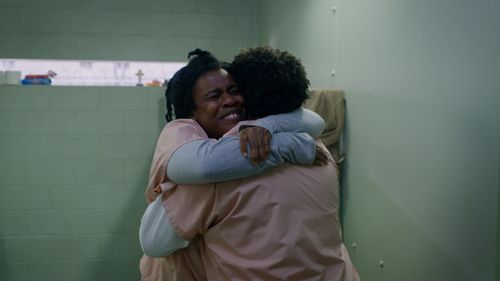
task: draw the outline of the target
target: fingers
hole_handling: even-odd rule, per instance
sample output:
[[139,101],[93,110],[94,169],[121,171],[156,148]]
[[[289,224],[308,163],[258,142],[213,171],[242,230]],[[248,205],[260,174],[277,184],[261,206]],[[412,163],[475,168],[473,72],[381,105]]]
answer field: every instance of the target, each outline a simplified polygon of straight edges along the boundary
[[247,146],[248,140],[248,136],[246,134],[242,134],[241,136],[240,134],[240,151],[245,159],[248,155]]
[[271,139],[271,135],[266,129],[266,133],[263,140],[264,154],[264,160],[267,159],[270,153],[270,148],[271,142],[270,144]]
[[244,157],[248,157],[248,145],[250,148],[250,152],[249,159],[252,165],[256,165],[265,161],[270,153],[270,143],[271,135],[267,129],[260,127],[250,127],[244,129],[240,131],[240,149]]
[[262,154],[261,139],[260,137],[254,134],[251,134],[253,135],[249,138],[250,140],[250,160],[252,164],[252,165],[256,165],[261,162],[262,157],[263,158]]
[[253,143],[251,150],[251,157],[250,162],[251,160],[252,165],[256,165],[260,163],[260,145],[258,140],[257,139],[255,143]]
[[[153,202],[156,198],[161,192],[161,188],[158,186],[152,190],[148,190],[146,193],[146,201],[149,203]],[[159,191],[157,190],[159,187]]]
[[316,146],[316,155],[313,165],[318,166],[323,166],[328,164],[329,157],[328,156],[327,152],[323,151],[325,150],[317,145]]
[[256,134],[257,136],[259,147],[258,160],[257,158],[258,163],[262,163],[265,162],[270,152],[270,134],[267,129],[260,129],[259,127],[259,133]]

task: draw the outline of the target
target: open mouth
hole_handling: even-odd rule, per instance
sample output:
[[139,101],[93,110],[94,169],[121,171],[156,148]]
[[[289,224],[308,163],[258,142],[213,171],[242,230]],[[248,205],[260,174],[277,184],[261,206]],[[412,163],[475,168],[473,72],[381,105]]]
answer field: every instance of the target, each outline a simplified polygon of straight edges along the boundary
[[238,119],[238,120],[240,119],[240,115],[237,113],[232,113],[227,115],[226,114],[223,118],[222,116],[222,120],[234,120]]
[[220,119],[225,120],[231,121],[238,120],[239,122],[240,118],[240,114],[238,113],[232,113],[225,115]]

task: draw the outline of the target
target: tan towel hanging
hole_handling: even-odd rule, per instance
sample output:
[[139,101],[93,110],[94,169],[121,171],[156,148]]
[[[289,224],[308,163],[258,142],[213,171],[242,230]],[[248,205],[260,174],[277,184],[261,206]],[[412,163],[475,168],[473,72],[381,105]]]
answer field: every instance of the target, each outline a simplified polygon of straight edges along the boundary
[[341,149],[341,138],[344,127],[345,117],[345,104],[344,93],[342,90],[324,89],[315,89],[310,91],[310,97],[305,103],[304,107],[312,110],[319,114],[325,121],[325,129],[320,138],[328,149],[338,164],[344,159]]

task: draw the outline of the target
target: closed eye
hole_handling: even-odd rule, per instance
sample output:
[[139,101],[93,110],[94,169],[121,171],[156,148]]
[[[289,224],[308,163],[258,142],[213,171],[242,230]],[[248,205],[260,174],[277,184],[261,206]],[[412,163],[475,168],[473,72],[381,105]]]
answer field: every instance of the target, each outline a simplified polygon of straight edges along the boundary
[[207,100],[211,100],[218,99],[220,96],[222,92],[222,90],[218,89],[213,89],[205,94],[205,99]]
[[239,95],[240,93],[240,92],[237,86],[236,85],[232,85],[232,86],[228,88],[228,93],[231,95]]

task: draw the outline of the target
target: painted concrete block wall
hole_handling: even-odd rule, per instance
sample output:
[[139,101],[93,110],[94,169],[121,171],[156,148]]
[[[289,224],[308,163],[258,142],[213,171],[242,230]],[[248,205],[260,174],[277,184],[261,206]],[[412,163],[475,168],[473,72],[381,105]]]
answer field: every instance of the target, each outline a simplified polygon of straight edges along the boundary
[[258,41],[260,45],[268,45],[285,49],[293,54],[299,55],[307,70],[308,76],[313,86],[318,87],[334,87],[335,81],[332,77],[332,72],[336,63],[337,41],[332,38],[336,37],[337,28],[336,17],[333,16],[331,0],[316,0],[312,1],[294,0],[274,0],[272,1],[260,1],[259,16],[259,28]]
[[87,87],[42,87],[0,86],[0,280],[12,281],[47,280],[139,280],[138,261],[142,253],[138,241],[138,228],[141,216],[146,205],[143,194],[148,180],[149,167],[157,136],[164,124],[163,109],[163,88]]
[[[37,280],[139,280],[138,263],[141,252],[137,239],[138,223],[145,206],[143,195],[154,145],[163,123],[163,89],[98,87],[81,88],[75,87],[12,87],[0,86],[0,280],[16,281]],[[256,44],[257,30],[255,23],[257,5],[256,1],[234,0],[85,0],[24,0],[20,1],[0,0],[0,58],[26,58],[185,61],[187,52],[198,47],[210,50],[220,58],[230,60],[240,48]]]
[[[499,175],[498,183],[497,202],[497,234],[496,253],[496,281],[500,281],[500,229],[500,172]],[[500,161],[500,134],[498,143],[499,147],[498,152],[499,150],[499,163]],[[499,133],[500,131],[500,123],[499,121],[498,125]],[[500,101],[499,103],[499,108],[500,106]]]
[[[259,42],[291,51],[303,59],[314,86],[331,86],[345,90],[347,102],[346,145],[347,160],[345,164],[343,204],[345,241],[363,279],[372,281],[469,280],[494,280],[499,261],[495,253],[500,237],[497,231],[500,162],[499,155],[500,130],[498,126],[500,118],[500,37],[496,27],[500,26],[500,3],[496,1],[379,1],[337,0],[333,1],[273,0],[261,2],[261,22]],[[335,77],[328,77],[328,68],[336,71]],[[385,262],[384,269],[377,266],[380,259]],[[332,12],[331,6],[336,6],[336,13]]]
[[229,60],[243,47],[255,45],[257,36],[255,21],[257,8],[256,1],[232,0],[130,0],[123,1],[113,0],[70,0],[26,0],[20,1],[0,0],[0,57],[7,58],[100,59],[109,60],[185,61],[188,51],[198,47],[210,50],[220,58]]

